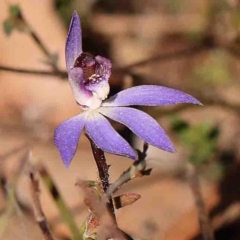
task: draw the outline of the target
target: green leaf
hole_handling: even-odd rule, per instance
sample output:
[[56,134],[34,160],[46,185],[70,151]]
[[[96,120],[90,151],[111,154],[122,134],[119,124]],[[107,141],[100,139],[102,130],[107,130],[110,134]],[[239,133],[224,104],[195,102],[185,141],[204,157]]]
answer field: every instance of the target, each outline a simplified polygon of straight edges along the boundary
[[14,25],[12,21],[8,19],[3,22],[3,27],[4,31],[7,36],[10,36],[14,28]]
[[21,10],[19,6],[20,5],[11,5],[9,9],[10,16],[13,17],[19,17],[21,14]]
[[186,148],[189,152],[189,161],[195,165],[199,165],[209,160],[213,155],[215,151],[217,146],[217,142],[219,134],[219,130],[218,128],[207,123],[202,123],[198,125],[194,126],[189,126],[189,124],[181,119],[177,116],[172,116],[171,121],[171,129],[179,136],[181,143],[185,145]]
[[189,160],[192,164],[197,165],[199,165],[207,161],[211,158],[214,153],[216,149],[219,132],[218,128],[217,128],[206,123],[203,123],[196,126],[190,128],[184,132],[180,136],[182,141],[190,151],[190,156]]
[[189,128],[189,124],[185,121],[181,119],[177,116],[173,115],[174,116],[171,116],[170,120],[171,130],[176,133],[178,134],[182,132],[183,131],[187,130]]

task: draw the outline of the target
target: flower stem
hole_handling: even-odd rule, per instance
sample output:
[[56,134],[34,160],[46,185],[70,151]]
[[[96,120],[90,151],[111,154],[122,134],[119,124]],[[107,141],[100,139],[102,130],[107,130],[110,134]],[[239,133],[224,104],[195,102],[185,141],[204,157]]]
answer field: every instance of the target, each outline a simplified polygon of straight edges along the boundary
[[[107,164],[106,159],[104,153],[101,149],[97,147],[87,134],[86,135],[90,142],[92,150],[93,155],[98,169],[99,178],[100,178],[103,190],[104,190],[104,193],[107,193],[107,191],[110,185],[109,182],[109,174],[108,169],[109,171],[109,167]],[[108,206],[111,211],[112,215],[116,222],[116,220],[115,211],[112,198],[110,196],[109,198],[109,202]]]

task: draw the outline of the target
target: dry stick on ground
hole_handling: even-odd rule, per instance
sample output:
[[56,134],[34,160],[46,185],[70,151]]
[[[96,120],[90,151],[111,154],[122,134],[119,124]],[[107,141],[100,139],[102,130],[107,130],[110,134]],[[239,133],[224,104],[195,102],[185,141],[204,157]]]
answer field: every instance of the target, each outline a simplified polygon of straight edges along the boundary
[[31,171],[29,174],[30,184],[30,188],[33,204],[33,208],[36,221],[38,224],[42,233],[43,237],[44,240],[54,240],[54,239],[49,228],[45,215],[42,209],[39,197],[40,192],[39,187],[39,183],[36,177],[36,175],[34,171]]
[[187,175],[189,183],[195,202],[198,212],[199,222],[203,239],[204,240],[214,240],[214,234],[211,222],[210,221],[204,200],[201,192],[201,188],[196,170],[195,166],[189,163],[187,167]]

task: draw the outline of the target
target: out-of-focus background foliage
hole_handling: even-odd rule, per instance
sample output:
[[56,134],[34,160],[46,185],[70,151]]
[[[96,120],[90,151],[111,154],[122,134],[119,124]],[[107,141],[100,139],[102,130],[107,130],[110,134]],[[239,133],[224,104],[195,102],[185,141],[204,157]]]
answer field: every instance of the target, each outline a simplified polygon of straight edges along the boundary
[[[0,34],[0,176],[1,183],[0,196],[0,239],[6,240],[19,239],[40,239],[40,232],[33,218],[27,177],[24,169],[19,173],[19,164],[27,148],[31,149],[33,154],[31,161],[43,164],[53,178],[78,225],[83,221],[87,214],[87,209],[83,203],[81,192],[74,186],[77,179],[98,179],[88,140],[82,135],[77,153],[69,170],[65,169],[53,143],[54,128],[62,121],[69,117],[78,114],[80,110],[74,101],[67,80],[59,77],[2,71],[1,66],[53,72],[48,60],[22,23],[12,21],[14,14],[18,14],[18,5],[25,19],[57,62],[59,69],[65,72],[64,51],[67,29],[73,10],[77,10],[81,17],[83,32],[83,50],[110,58],[113,62],[114,70],[110,81],[114,92],[130,86],[144,84],[158,84],[183,90],[196,97],[203,103],[205,107],[180,105],[172,107],[155,107],[144,109],[164,127],[176,146],[177,153],[172,155],[150,146],[148,157],[155,160],[157,167],[149,177],[133,181],[121,189],[122,192],[133,191],[141,194],[141,199],[133,205],[118,210],[117,215],[119,226],[127,232],[145,239],[164,239],[168,240],[201,239],[199,230],[197,212],[192,194],[185,173],[188,162],[196,166],[206,205],[209,210],[217,240],[227,239],[231,240],[240,239],[240,127],[240,2],[236,0],[123,0],[119,1],[107,0],[43,0],[39,1],[19,0],[17,2],[0,0],[0,20],[2,27]],[[58,239],[69,239],[69,229],[64,225],[54,202],[46,188],[41,184],[41,201],[52,230]],[[112,182],[132,163],[130,159],[107,154]],[[141,148],[142,142],[121,126],[116,125],[121,132],[134,146]],[[15,197],[9,196],[9,187],[15,191]],[[11,4],[18,4],[9,12],[9,8]]]

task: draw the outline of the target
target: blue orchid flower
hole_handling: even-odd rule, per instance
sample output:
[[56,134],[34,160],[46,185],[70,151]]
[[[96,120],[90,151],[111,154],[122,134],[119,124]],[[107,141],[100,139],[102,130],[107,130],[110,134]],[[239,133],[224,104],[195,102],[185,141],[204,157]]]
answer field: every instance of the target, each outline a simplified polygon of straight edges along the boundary
[[82,109],[84,111],[78,115],[68,119],[58,126],[55,131],[54,137],[55,145],[59,151],[64,164],[68,168],[75,154],[80,136],[84,128],[88,135],[96,145],[99,148],[106,152],[124,156],[137,160],[137,155],[130,145],[117,133],[106,118],[109,118],[126,126],[144,141],[163,150],[170,152],[175,152],[174,146],[166,134],[164,130],[152,117],[141,111],[127,106],[154,106],[184,103],[201,104],[198,100],[187,94],[174,89],[161,86],[151,85],[147,85],[132,87],[122,91],[107,99],[110,89],[108,81],[111,74],[111,62],[106,58],[99,56],[95,57],[82,51],[82,41],[80,20],[78,14],[74,12],[72,18],[66,44],[66,65],[71,88],[76,101]]

